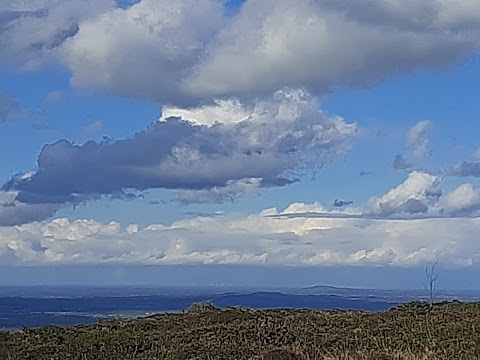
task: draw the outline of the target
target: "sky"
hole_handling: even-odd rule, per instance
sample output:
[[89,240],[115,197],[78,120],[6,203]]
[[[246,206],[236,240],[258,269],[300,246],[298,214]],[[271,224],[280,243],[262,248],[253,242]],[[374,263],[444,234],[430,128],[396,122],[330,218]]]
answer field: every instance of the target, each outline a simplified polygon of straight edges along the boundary
[[425,268],[438,261],[440,287],[480,289],[480,101],[480,9],[474,0],[362,1],[310,0],[180,1],[6,0],[0,6],[0,263],[2,284],[209,284],[266,286],[304,286],[318,284],[357,287],[422,288]]

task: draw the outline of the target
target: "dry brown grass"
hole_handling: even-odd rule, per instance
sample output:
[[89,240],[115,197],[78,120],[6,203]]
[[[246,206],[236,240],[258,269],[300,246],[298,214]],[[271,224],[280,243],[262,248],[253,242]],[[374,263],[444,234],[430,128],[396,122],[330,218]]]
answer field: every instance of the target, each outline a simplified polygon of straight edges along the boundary
[[367,352],[347,353],[338,355],[318,354],[311,355],[295,349],[291,350],[279,349],[261,355],[260,360],[434,360],[439,359],[431,353],[419,354],[414,354],[407,352],[386,353],[376,352]]

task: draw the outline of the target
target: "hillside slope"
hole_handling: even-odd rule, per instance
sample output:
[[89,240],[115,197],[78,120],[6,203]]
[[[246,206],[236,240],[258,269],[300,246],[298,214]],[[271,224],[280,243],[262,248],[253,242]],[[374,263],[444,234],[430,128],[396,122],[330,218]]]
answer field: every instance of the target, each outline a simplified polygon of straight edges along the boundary
[[234,308],[218,309],[209,304],[197,305],[180,314],[160,314],[138,319],[126,321],[115,319],[93,325],[65,328],[50,326],[0,334],[0,359],[163,359],[167,360],[192,359],[229,359],[233,360],[252,359],[383,359],[460,359],[471,360],[480,358],[480,302],[463,304],[458,302],[430,305],[423,303],[412,303],[378,313],[333,310],[329,311],[297,310],[293,309],[257,310]]

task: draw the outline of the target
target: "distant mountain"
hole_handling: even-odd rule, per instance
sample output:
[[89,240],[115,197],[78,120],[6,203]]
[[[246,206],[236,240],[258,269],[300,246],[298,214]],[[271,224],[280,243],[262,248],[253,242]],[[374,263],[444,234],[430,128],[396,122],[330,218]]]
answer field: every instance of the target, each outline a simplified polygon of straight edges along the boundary
[[[353,298],[365,298],[396,302],[405,302],[423,300],[428,300],[428,291],[421,289],[393,290],[385,289],[375,289],[355,288],[339,287],[324,285],[316,285],[308,287],[293,289],[289,292],[302,295],[334,295]],[[478,290],[440,290],[434,299],[440,301],[447,300],[476,301],[480,300],[480,289]]]
[[[419,300],[429,300],[425,290],[386,290],[346,288],[322,285],[303,288],[288,288],[264,290],[227,287],[209,287],[205,288],[185,287],[102,287],[13,287],[0,289],[0,328],[18,328],[24,326],[37,326],[49,324],[68,325],[92,323],[109,316],[134,317],[159,312],[174,312],[186,309],[194,303],[210,300],[216,307],[240,306],[260,309],[273,308],[348,309],[371,311],[382,311],[403,303]],[[436,301],[457,299],[464,302],[480,300],[480,291],[448,291],[438,294]]]
[[386,310],[398,304],[397,303],[374,299],[362,299],[352,298],[335,295],[312,295],[290,294],[279,292],[259,291],[261,292],[240,293],[234,292],[214,294],[194,295],[179,295],[114,296],[74,297],[63,298],[59,297],[36,298],[26,297],[1,297],[0,320],[0,328],[19,328],[25,326],[36,326],[53,324],[61,326],[88,323],[92,323],[109,316],[132,317],[159,312],[173,312],[186,309],[196,302],[211,301],[216,307],[225,308],[231,306],[249,307],[258,309],[275,308],[342,309],[352,309],[370,311],[377,311]]

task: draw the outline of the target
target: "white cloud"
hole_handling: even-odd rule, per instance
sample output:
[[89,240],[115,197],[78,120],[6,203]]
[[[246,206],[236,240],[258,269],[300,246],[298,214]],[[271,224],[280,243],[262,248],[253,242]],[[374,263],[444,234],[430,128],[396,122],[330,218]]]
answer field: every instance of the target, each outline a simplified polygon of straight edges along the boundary
[[37,67],[46,62],[58,60],[59,55],[58,50],[66,39],[76,34],[80,23],[99,14],[113,10],[116,2],[112,0],[28,0],[24,1],[16,0],[5,0],[0,6],[0,30],[2,37],[0,44],[0,51],[2,55],[0,59],[0,64],[12,64],[28,69]]
[[46,105],[58,102],[64,97],[64,93],[62,91],[58,90],[53,90],[48,93],[43,102]]
[[315,93],[324,93],[341,86],[369,86],[396,73],[451,64],[473,53],[479,47],[480,17],[475,1],[431,0],[388,2],[382,0],[346,1],[329,0],[317,1],[266,0],[262,1],[248,0],[240,6],[238,15],[226,16],[225,3],[220,0],[185,1],[144,0],[126,9],[115,8],[115,1],[63,0],[22,1],[7,0],[0,12],[2,62],[29,68],[51,61],[60,61],[72,71],[71,84],[113,94],[152,100],[176,106],[190,106],[209,103],[214,99],[251,98],[268,95],[284,87],[307,89]]
[[78,34],[65,43],[64,52],[64,62],[72,71],[71,83],[75,86],[87,87],[124,96],[140,97],[167,103],[182,104],[186,96],[179,88],[180,79],[184,78],[205,51],[205,45],[223,22],[223,8],[220,0],[179,1],[158,0],[144,0],[127,9],[116,9],[81,23]]
[[401,155],[396,155],[393,164],[394,168],[399,169],[406,169],[410,168],[417,163],[425,159],[426,157],[431,155],[431,152],[427,136],[432,126],[432,122],[429,120],[423,120],[418,122],[413,126],[412,126],[407,135],[407,149],[411,152],[407,156]]
[[474,151],[473,155],[473,159],[479,161],[480,161],[480,148],[479,148],[475,151]]
[[442,179],[438,176],[418,171],[414,171],[409,174],[404,182],[393,188],[384,195],[380,197],[372,197],[363,210],[360,217],[366,218],[370,217],[416,219],[423,218],[476,217],[480,217],[480,188],[472,184],[468,183],[462,184],[452,191],[444,194],[441,188]]
[[282,214],[286,214],[307,213],[323,213],[327,212],[327,210],[323,205],[318,202],[316,202],[309,204],[297,202],[293,203],[292,203],[286,208],[282,211]]
[[468,183],[461,185],[451,192],[444,195],[440,200],[439,204],[445,212],[449,214],[454,215],[460,216],[468,214],[475,214],[480,217],[480,188]]
[[439,187],[441,180],[439,177],[422,172],[415,171],[409,174],[407,178],[403,183],[392,189],[386,194],[379,198],[371,198],[368,203],[365,209],[366,214],[381,216],[387,216],[399,214],[410,214],[427,213],[432,205],[436,203],[441,193]]
[[104,126],[102,122],[100,121],[96,121],[89,124],[82,129],[83,134],[87,136],[90,136],[95,135],[102,132],[104,130]]
[[407,136],[407,146],[413,150],[412,161],[417,162],[422,160],[431,153],[430,151],[427,138],[427,134],[432,126],[432,122],[428,120],[423,120],[415,124],[410,130]]
[[451,63],[471,53],[479,44],[478,38],[480,14],[464,5],[455,8],[450,1],[421,0],[414,2],[386,2],[382,0],[370,0],[360,4],[356,1],[309,1],[272,0],[268,1],[246,1],[237,16],[222,29],[218,37],[210,44],[207,56],[200,61],[191,77],[184,79],[183,84],[194,95],[220,97],[233,94],[248,96],[267,93],[284,86],[303,87],[322,92],[341,86],[368,86],[393,74],[418,68],[435,67]]
[[250,119],[254,114],[257,118],[260,112],[255,110],[257,109],[253,106],[249,108],[236,99],[231,99],[227,100],[215,100],[213,105],[205,105],[195,108],[184,108],[165,106],[162,109],[162,115],[159,121],[164,121],[170,117],[180,117],[184,119],[188,119],[196,124],[211,126],[216,123],[235,124]]
[[[105,224],[90,220],[78,220],[56,219],[47,223],[34,223],[12,227],[0,227],[0,258],[8,256],[17,263],[41,264],[100,264],[111,263],[134,264],[187,264],[192,263],[215,264],[251,264],[307,266],[340,265],[382,265],[409,266],[421,265],[438,257],[444,266],[467,266],[480,264],[480,248],[477,239],[480,228],[480,218],[453,218],[409,220],[399,220],[317,217],[288,212],[291,217],[276,217],[271,214],[283,215],[284,211],[269,209],[262,212],[248,215],[203,216],[176,221],[170,225],[153,225],[143,228],[131,223],[126,229],[114,222]],[[294,204],[292,208],[301,209],[324,209],[320,204]]]
[[[426,173],[412,172],[403,183],[378,198],[372,198],[364,209],[348,208],[331,210],[320,203],[293,203],[282,210],[271,208],[252,214],[208,214],[175,221],[168,225],[153,224],[143,228],[134,223],[124,227],[113,221],[107,224],[91,220],[78,220],[56,219],[49,222],[34,222],[24,225],[0,227],[0,258],[11,263],[52,264],[98,264],[111,263],[134,264],[250,264],[306,266],[366,265],[418,266],[439,258],[444,266],[480,266],[480,245],[477,240],[480,229],[480,190],[471,184],[463,184],[451,192],[441,195],[441,178]],[[189,202],[202,202],[204,198],[235,196],[229,193],[227,189],[193,192],[185,196]],[[231,183],[231,187],[239,187],[241,191],[249,191],[251,185],[255,190],[259,180]]]

